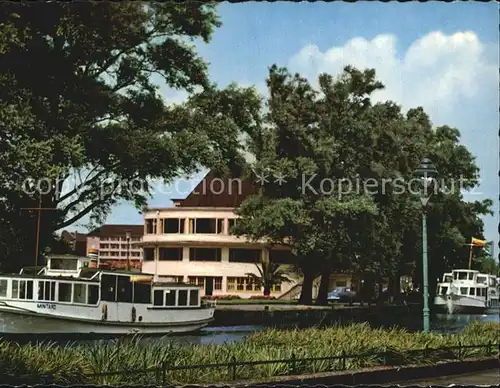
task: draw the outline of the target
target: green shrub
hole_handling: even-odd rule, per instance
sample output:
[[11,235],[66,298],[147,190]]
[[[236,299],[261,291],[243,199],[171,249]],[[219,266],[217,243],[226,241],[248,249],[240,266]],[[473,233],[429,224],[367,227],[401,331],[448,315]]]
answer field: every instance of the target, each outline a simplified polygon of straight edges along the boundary
[[[174,366],[222,363],[229,363],[233,358],[238,361],[288,360],[293,355],[297,358],[293,368],[289,362],[239,366],[236,371],[238,379],[264,379],[279,375],[312,373],[339,370],[342,365],[341,360],[318,360],[310,362],[301,359],[339,356],[343,353],[359,356],[345,359],[345,369],[356,369],[385,363],[391,365],[424,364],[458,357],[458,350],[431,350],[450,346],[497,343],[500,324],[473,322],[460,333],[447,334],[433,333],[411,333],[404,329],[373,329],[367,323],[333,327],[284,330],[270,329],[252,334],[240,342],[218,345],[190,345],[154,340],[142,341],[140,336],[128,337],[109,342],[97,342],[90,345],[77,345],[59,347],[52,343],[38,343],[34,345],[22,345],[0,340],[0,369],[3,374],[14,376],[29,375],[32,381],[39,382],[45,375],[50,374],[44,382],[58,384],[139,385],[154,384],[161,381],[161,377],[154,373],[138,373],[137,371],[166,365],[168,383],[191,384],[223,383],[232,379],[232,367],[186,370],[172,370]],[[462,357],[487,355],[487,348],[462,350]],[[128,371],[133,373],[110,376],[88,376],[113,371]],[[429,350],[426,354],[411,351],[428,346]],[[497,352],[498,347],[492,347],[493,352]]]

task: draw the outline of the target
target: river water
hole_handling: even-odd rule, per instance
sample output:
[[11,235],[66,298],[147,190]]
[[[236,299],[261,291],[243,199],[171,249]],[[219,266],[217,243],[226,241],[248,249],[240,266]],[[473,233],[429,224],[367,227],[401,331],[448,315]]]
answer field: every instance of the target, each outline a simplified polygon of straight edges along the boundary
[[[178,342],[188,344],[223,344],[241,340],[250,334],[256,332],[263,330],[272,326],[259,325],[237,326],[229,326],[207,327],[193,334],[189,334],[170,336],[156,337],[143,337],[140,342],[147,343],[151,341],[170,342]],[[473,315],[457,314],[453,315],[439,314],[432,314],[430,321],[432,331],[443,332],[455,332],[460,331],[472,321],[495,322],[500,323],[499,311],[495,310],[483,315]],[[101,337],[83,338],[80,336],[75,341],[75,338],[64,338],[46,337],[38,336],[29,338],[25,336],[13,338],[5,338],[19,343],[34,342],[42,340],[48,340],[63,346],[69,344],[90,344],[99,341],[109,341],[110,338],[104,339]],[[395,322],[391,320],[372,322],[367,322],[374,327],[392,327],[394,326],[403,327],[411,331],[421,330],[421,316],[407,316],[399,322]],[[298,326],[292,324],[282,324],[273,326],[283,329],[290,329]],[[301,328],[316,326],[318,322],[312,322],[309,324],[302,324]]]
[[[251,333],[263,330],[269,326],[256,325],[253,326],[210,327],[203,329],[195,335],[186,335],[167,338],[163,336],[161,340],[171,340],[194,344],[221,344],[241,340]],[[453,315],[441,314],[436,314],[431,316],[430,325],[432,331],[441,332],[456,332],[460,331],[471,322],[476,320],[486,322],[495,322],[500,323],[500,319],[498,311],[482,315],[473,315],[457,314]],[[372,324],[372,326],[383,326],[388,327],[395,326],[404,327],[411,331],[417,330],[415,325],[411,324],[409,325],[403,322],[391,324],[389,323],[381,324]],[[281,325],[280,328],[293,328],[295,325]]]

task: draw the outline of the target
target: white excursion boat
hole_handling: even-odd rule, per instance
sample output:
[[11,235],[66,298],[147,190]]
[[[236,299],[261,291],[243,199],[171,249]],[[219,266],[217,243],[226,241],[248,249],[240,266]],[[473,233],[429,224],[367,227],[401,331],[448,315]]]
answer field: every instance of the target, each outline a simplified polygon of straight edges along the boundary
[[167,282],[148,274],[106,270],[92,267],[92,259],[84,257],[66,256],[53,256],[48,261],[47,266],[30,274],[27,269],[22,269],[19,274],[0,274],[0,332],[7,334],[149,334],[163,334],[195,331],[209,324],[214,318],[215,302],[201,300],[199,287],[186,284]]
[[476,270],[454,270],[450,273],[444,273],[442,281],[438,283],[434,305],[438,308],[446,311],[450,314],[457,313],[484,313],[488,308],[499,308],[499,295],[498,284],[496,276],[482,273]]

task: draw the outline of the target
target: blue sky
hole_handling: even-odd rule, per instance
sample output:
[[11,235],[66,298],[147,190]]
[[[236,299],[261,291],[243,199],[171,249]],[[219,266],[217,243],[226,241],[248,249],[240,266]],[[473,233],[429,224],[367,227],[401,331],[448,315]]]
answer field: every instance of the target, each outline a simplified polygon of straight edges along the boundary
[[[498,241],[498,135],[498,5],[494,3],[462,2],[456,3],[381,3],[377,2],[337,3],[250,2],[239,4],[224,3],[218,6],[222,27],[215,32],[211,43],[198,45],[199,53],[209,62],[210,77],[222,87],[233,81],[246,85],[254,84],[263,92],[268,67],[274,63],[285,66],[312,79],[321,71],[338,72],[343,65],[351,64],[362,67],[374,67],[388,89],[379,96],[380,100],[393,99],[407,109],[422,104],[435,124],[448,124],[460,128],[463,143],[477,156],[477,163],[481,169],[482,186],[467,199],[495,198],[495,216],[485,218],[487,239]],[[185,182],[176,187],[182,190],[167,189],[151,198],[150,206],[171,206],[170,198],[184,197],[191,185],[203,177],[198,174],[190,183]],[[131,204],[119,204],[113,210],[106,223],[142,223],[142,217]],[[166,101],[175,101],[182,98],[184,94],[162,88]]]

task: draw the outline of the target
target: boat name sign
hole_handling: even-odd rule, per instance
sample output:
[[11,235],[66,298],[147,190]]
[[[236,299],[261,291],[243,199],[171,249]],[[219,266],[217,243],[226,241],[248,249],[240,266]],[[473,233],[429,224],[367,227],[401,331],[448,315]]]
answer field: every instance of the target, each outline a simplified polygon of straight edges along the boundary
[[56,309],[56,304],[46,303],[38,303],[37,306],[37,308],[49,309],[54,310]]

